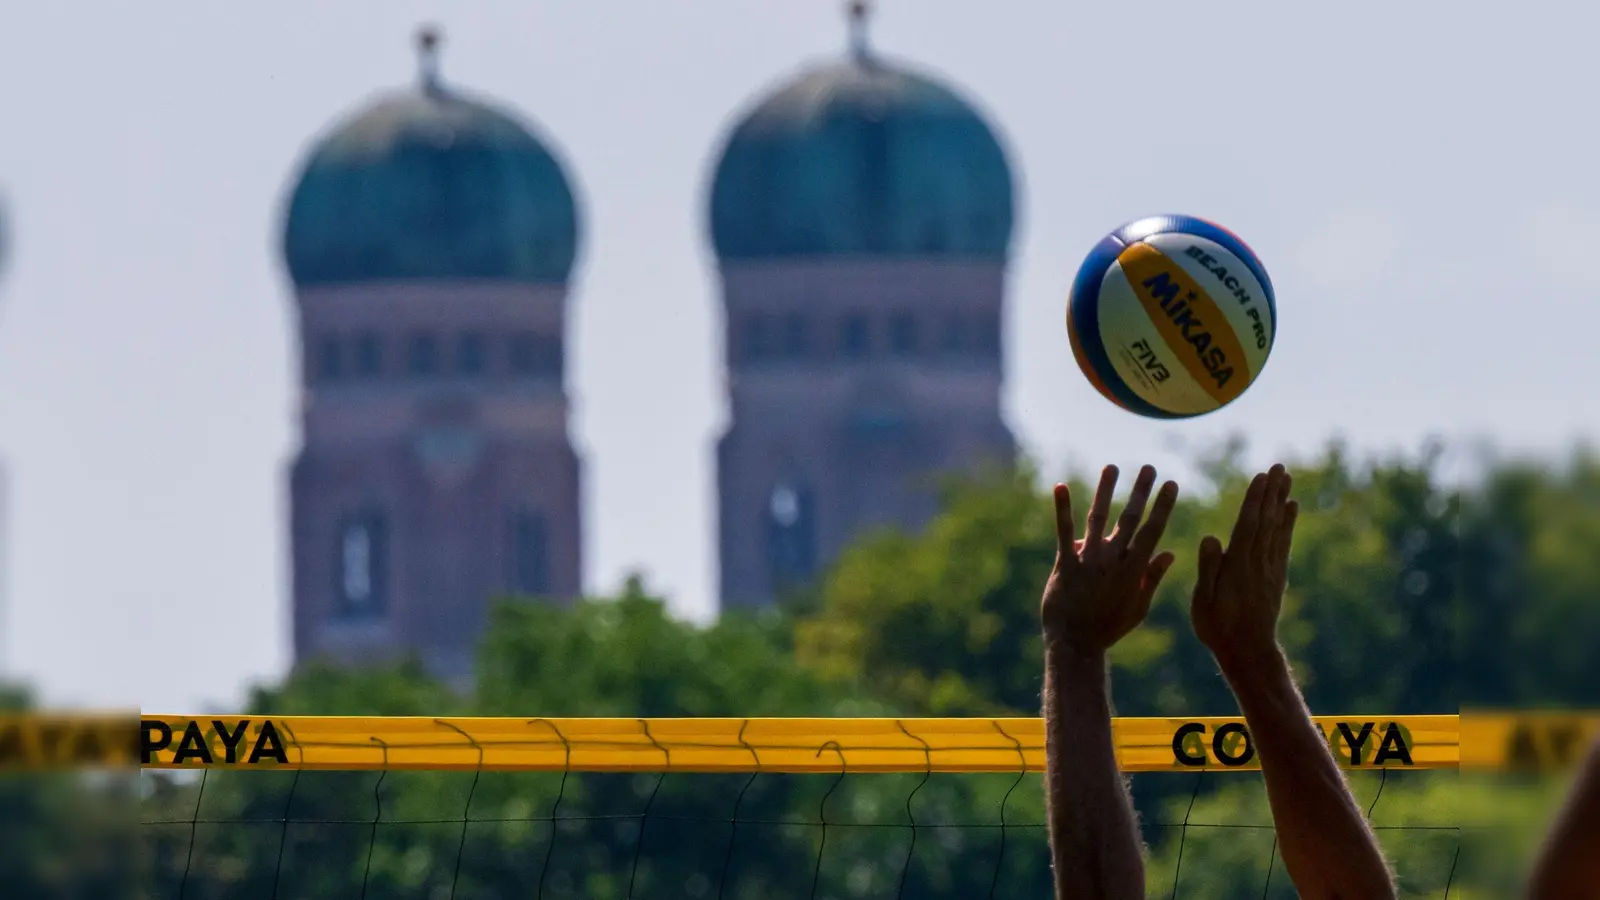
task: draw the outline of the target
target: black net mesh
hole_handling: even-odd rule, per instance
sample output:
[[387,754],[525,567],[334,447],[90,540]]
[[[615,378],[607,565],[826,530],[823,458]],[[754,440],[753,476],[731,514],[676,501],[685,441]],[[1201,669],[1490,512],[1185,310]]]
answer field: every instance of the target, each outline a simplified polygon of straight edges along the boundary
[[[1040,774],[852,773],[845,767],[835,774],[738,773],[436,772],[205,771],[174,774],[147,772],[142,829],[153,867],[150,896],[164,898],[565,898],[962,898],[1051,896],[1050,867]],[[1132,779],[1147,844],[1149,896],[1175,898],[1296,897],[1282,865],[1259,774],[1205,771],[1197,773],[1140,773]],[[1397,870],[1404,897],[1452,897],[1462,837],[1447,804],[1454,772],[1351,773],[1354,787]]]

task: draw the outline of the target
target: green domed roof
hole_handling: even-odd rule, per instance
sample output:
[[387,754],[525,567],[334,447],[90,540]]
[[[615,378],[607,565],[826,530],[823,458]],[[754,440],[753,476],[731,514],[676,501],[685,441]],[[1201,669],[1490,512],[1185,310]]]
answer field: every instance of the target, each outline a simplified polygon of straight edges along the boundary
[[558,284],[567,281],[577,254],[578,226],[575,200],[559,160],[528,128],[494,106],[439,87],[427,56],[422,87],[385,96],[340,125],[313,150],[289,202],[283,250],[291,277],[300,286],[380,281],[489,279]]
[[733,129],[716,168],[711,192],[710,225],[716,251],[724,261],[828,256],[1005,259],[1014,226],[1013,179],[1002,146],[980,115],[950,89],[931,79],[885,63],[860,47],[846,61],[809,70],[768,96]]

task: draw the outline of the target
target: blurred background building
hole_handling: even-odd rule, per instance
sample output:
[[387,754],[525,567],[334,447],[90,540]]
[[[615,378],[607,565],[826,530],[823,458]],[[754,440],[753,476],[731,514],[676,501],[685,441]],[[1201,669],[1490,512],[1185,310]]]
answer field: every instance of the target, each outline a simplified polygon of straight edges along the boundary
[[580,463],[569,436],[564,356],[569,281],[579,244],[579,218],[568,176],[549,144],[518,116],[442,83],[438,68],[438,34],[426,29],[418,36],[421,76],[414,88],[381,96],[316,142],[290,195],[283,241],[284,259],[295,288],[303,359],[303,444],[290,477],[295,657],[323,656],[354,662],[413,651],[440,675],[466,676],[490,600],[506,593],[568,599],[581,593]]
[[[419,85],[378,99],[317,141],[291,194],[284,237],[284,258],[295,287],[303,358],[303,444],[291,478],[294,653],[357,662],[415,651],[437,672],[467,675],[488,603],[506,593],[562,599],[581,593],[580,465],[569,436],[563,348],[569,283],[579,243],[578,213],[568,177],[549,144],[508,113],[441,83],[437,34],[426,29],[419,37]],[[938,475],[1013,459],[1016,443],[999,410],[1004,369],[1000,337],[1014,212],[1014,184],[1006,153],[978,111],[939,81],[883,58],[868,44],[865,4],[855,4],[849,52],[780,84],[737,121],[716,160],[708,220],[721,275],[731,424],[718,446],[722,609],[765,605],[806,582],[863,531],[884,525],[916,530],[936,514]]]
[[882,525],[917,530],[937,512],[936,474],[1014,458],[1015,441],[1000,411],[1004,366],[1000,335],[1014,217],[1014,184],[1005,152],[980,114],[945,84],[882,57],[868,42],[865,3],[851,7],[852,42],[846,57],[807,69],[767,94],[735,124],[717,162],[710,199],[710,230],[721,272],[731,424],[718,445],[721,608],[762,605],[806,581],[862,532]]

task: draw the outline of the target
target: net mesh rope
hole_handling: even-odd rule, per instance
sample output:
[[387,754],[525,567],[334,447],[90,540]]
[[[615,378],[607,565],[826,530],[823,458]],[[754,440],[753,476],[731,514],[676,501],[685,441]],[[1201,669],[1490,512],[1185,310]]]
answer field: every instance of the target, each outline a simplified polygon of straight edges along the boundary
[[[142,826],[155,868],[152,897],[206,898],[428,897],[455,900],[509,896],[547,898],[952,898],[1050,896],[1050,866],[1040,772],[1017,741],[1015,772],[955,773],[936,771],[930,750],[922,770],[851,772],[850,755],[834,740],[809,750],[833,772],[776,772],[765,769],[761,750],[749,744],[750,770],[737,773],[674,772],[674,747],[657,742],[644,722],[643,732],[660,757],[654,771],[594,772],[572,767],[573,747],[552,723],[568,762],[560,771],[499,771],[477,766],[446,772],[388,767],[387,762],[402,747],[371,737],[385,764],[376,771],[247,771],[208,769],[178,775],[149,772]],[[1262,795],[1260,776],[1208,767],[1185,773],[1139,772],[1132,777],[1135,799],[1164,798],[1173,816],[1146,813],[1140,825],[1152,855],[1146,869],[1151,897],[1217,896],[1214,881],[1258,883],[1261,898],[1293,896],[1264,802],[1252,804],[1247,821],[1214,821],[1196,814],[1218,790],[1232,785]],[[1351,774],[1369,820],[1391,854],[1401,847],[1399,874],[1404,896],[1453,897],[1461,834],[1449,821],[1388,823],[1379,813],[1401,783],[1443,773],[1384,770]],[[473,735],[455,728],[483,761],[485,749]]]

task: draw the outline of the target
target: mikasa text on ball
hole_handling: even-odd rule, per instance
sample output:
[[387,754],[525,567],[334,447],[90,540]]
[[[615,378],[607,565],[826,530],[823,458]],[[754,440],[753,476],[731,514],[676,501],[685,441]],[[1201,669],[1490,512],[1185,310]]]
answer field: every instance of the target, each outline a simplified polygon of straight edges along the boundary
[[1074,356],[1087,378],[1102,395],[1124,409],[1153,418],[1187,418],[1215,411],[1238,398],[1260,374],[1271,352],[1277,326],[1273,288],[1261,262],[1242,240],[1218,225],[1193,217],[1171,215],[1141,219],[1115,230],[1092,249],[1073,282],[1067,310],[1067,327]]

